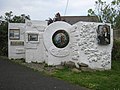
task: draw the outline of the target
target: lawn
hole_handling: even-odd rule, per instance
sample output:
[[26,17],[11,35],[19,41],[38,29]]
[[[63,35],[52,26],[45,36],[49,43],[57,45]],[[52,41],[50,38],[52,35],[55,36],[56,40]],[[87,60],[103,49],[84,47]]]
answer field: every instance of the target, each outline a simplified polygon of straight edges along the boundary
[[67,81],[71,83],[76,84],[81,86],[86,87],[93,90],[120,90],[120,60],[116,61],[113,61],[112,64],[112,69],[107,71],[103,71],[87,72],[81,72],[77,73],[73,72],[68,68],[63,68],[65,69],[55,71],[52,75],[54,77],[56,77],[62,80]]

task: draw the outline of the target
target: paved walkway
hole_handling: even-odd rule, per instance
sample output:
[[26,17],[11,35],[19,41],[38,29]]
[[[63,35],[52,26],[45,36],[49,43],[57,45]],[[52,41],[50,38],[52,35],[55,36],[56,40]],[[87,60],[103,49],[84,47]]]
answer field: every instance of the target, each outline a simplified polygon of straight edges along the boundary
[[2,59],[0,57],[0,90],[86,90],[78,86],[76,86],[69,84],[68,83],[61,80],[56,79],[51,77],[45,76],[38,72],[34,71],[33,70],[28,68],[14,63],[8,60]]

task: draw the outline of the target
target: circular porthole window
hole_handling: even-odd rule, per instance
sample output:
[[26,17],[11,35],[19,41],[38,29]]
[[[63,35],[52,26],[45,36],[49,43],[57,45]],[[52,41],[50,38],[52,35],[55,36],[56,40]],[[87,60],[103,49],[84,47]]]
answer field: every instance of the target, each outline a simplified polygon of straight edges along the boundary
[[59,30],[55,32],[52,37],[52,40],[55,46],[59,48],[63,48],[67,46],[69,42],[69,37],[68,33],[64,30]]

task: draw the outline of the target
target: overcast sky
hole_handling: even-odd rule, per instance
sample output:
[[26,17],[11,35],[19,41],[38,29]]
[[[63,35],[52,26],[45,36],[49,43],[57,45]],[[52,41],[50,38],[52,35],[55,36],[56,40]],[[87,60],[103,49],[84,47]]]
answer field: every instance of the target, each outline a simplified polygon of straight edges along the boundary
[[[49,18],[49,17],[53,18],[55,14],[55,13],[60,12],[60,14],[63,16],[64,15],[66,6],[67,0],[0,0],[0,17],[2,14],[3,16],[5,12],[13,11],[14,16],[15,15],[19,15],[23,14],[30,15],[31,19],[34,20],[45,20]],[[91,8],[94,8],[95,2],[97,0],[69,0],[68,7],[65,15],[68,16],[86,16],[87,14],[87,10]],[[101,1],[105,1],[109,2],[113,0],[103,0]]]

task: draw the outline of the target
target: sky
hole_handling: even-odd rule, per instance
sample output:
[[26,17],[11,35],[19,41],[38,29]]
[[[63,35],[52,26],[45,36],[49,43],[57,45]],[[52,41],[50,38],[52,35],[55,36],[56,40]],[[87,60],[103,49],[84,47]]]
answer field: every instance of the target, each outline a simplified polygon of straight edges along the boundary
[[[7,12],[12,11],[14,15],[22,15],[20,14],[30,15],[30,18],[33,20],[45,20],[49,18],[49,17],[53,18],[56,13],[58,12],[62,15],[60,16],[86,16],[87,14],[88,9],[92,8],[93,10],[95,7],[95,1],[97,0],[68,0],[69,2],[68,1],[68,6],[66,11],[66,15],[65,12],[65,10],[67,2],[67,0],[0,0],[0,16],[5,14],[3,13]],[[113,0],[103,0],[101,1],[106,1],[108,3],[112,1]]]

